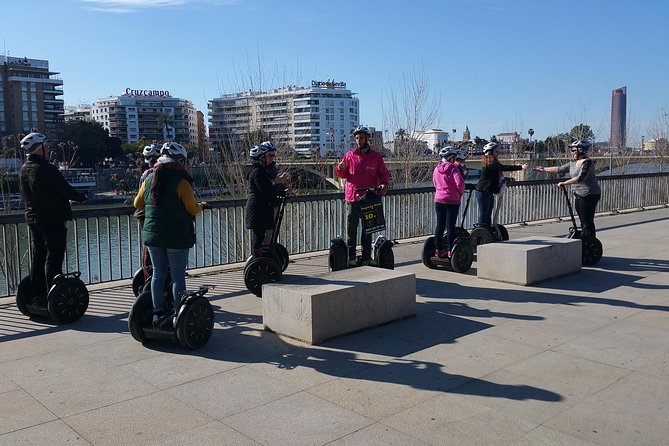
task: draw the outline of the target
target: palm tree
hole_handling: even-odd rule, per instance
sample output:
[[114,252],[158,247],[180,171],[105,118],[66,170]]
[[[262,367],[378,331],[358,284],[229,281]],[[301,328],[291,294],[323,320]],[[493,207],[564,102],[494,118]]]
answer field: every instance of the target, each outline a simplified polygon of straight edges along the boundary
[[174,128],[175,120],[174,116],[168,112],[162,111],[164,112],[160,112],[157,118],[157,126],[163,130],[163,134],[167,136],[166,140],[171,141],[172,137],[171,136],[171,129]]

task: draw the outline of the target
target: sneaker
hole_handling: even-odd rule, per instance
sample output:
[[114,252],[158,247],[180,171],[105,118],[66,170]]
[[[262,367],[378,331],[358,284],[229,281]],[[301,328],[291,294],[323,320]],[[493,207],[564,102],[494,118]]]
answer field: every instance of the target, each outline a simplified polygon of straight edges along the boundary
[[437,257],[442,258],[446,258],[450,257],[450,252],[446,250],[437,250],[436,255]]
[[362,263],[365,265],[374,267],[378,266],[378,262],[377,261],[372,259],[368,259],[365,264],[365,262]]
[[154,328],[165,330],[169,327],[169,324],[173,322],[173,313],[166,313],[162,311],[153,314],[152,324]]
[[358,266],[358,262],[357,259],[349,259],[348,264],[349,267],[353,267]]
[[451,258],[452,254],[451,256],[451,251],[449,251],[451,250],[447,251],[447,257],[450,258]]

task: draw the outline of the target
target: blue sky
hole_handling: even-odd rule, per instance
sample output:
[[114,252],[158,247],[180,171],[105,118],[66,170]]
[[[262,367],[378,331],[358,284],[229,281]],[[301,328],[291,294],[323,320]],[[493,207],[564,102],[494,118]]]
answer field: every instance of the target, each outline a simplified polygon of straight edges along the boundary
[[4,0],[0,6],[0,34],[6,51],[12,56],[50,60],[51,69],[61,73],[66,106],[124,93],[125,88],[167,90],[174,96],[189,99],[206,114],[207,99],[257,86],[309,85],[312,79],[344,81],[360,97],[361,123],[382,128],[390,89],[400,89],[403,78],[421,72],[429,84],[430,99],[436,101],[441,116],[433,127],[457,130],[456,139],[467,124],[474,136],[484,137],[506,131],[518,131],[526,135],[529,127],[540,140],[584,122],[592,126],[598,140],[608,140],[612,89],[628,86],[628,122],[630,145],[655,135],[660,116],[669,110],[669,39],[666,32],[669,2],[658,0],[508,0],[412,1],[342,0],[337,2],[249,0]]

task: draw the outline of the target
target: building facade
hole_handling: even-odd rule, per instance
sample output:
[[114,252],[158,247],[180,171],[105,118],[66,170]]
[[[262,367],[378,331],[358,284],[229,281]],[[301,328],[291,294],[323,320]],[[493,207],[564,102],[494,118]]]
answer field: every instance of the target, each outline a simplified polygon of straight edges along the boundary
[[89,104],[80,104],[75,106],[65,106],[64,113],[63,117],[65,122],[80,121],[92,121],[92,106]]
[[609,144],[609,149],[617,149],[621,150],[625,149],[626,145],[626,87],[622,87],[612,91],[611,120],[611,126]]
[[135,143],[142,139],[160,141],[175,141],[181,144],[198,145],[197,111],[190,101],[170,96],[169,91],[163,90],[136,90],[127,88],[122,95],[100,99],[92,105],[92,116],[94,120],[100,123],[108,130],[111,137],[117,137],[127,143]]
[[45,60],[0,56],[0,136],[26,134],[33,130],[44,133],[53,140],[59,140],[59,131],[58,124],[63,121],[64,102],[62,98],[63,92],[62,87],[63,81],[58,77],[58,73],[50,71],[49,62]]
[[279,146],[301,153],[317,153],[323,156],[330,154],[341,155],[353,146],[352,130],[359,124],[359,101],[343,82],[329,81],[312,81],[311,87],[290,86],[265,92],[248,92],[226,95],[209,101],[209,139],[212,146],[218,149],[228,148],[243,149],[250,132],[260,131]]
[[423,141],[427,144],[427,149],[431,151],[432,153],[437,154],[441,148],[447,146],[450,138],[450,133],[441,129],[433,129],[426,131],[416,132],[415,139]]

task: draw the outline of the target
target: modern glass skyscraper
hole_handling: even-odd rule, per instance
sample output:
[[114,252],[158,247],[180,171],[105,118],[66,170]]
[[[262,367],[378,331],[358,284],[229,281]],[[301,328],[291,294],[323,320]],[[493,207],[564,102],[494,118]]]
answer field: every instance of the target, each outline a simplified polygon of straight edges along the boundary
[[626,87],[623,87],[613,90],[612,95],[611,118],[611,126],[609,143],[609,147],[623,150],[626,146]]

